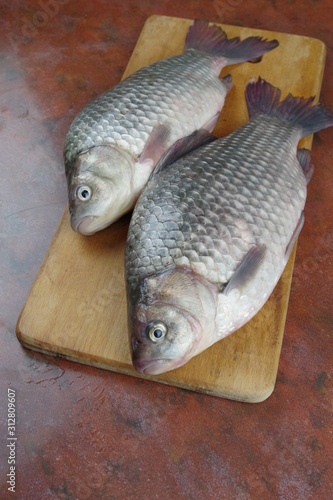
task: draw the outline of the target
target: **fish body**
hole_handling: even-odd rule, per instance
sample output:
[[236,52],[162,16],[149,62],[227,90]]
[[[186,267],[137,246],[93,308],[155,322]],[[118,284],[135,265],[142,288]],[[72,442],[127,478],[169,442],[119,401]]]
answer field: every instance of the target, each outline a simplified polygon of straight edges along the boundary
[[[220,59],[209,54],[202,53],[194,49],[190,49],[183,53],[157,62],[139,70],[124,80],[89,104],[78,114],[71,127],[70,134],[67,138],[65,149],[65,164],[70,166],[79,154],[97,146],[109,145],[121,148],[135,158],[139,158],[155,126],[159,124],[166,124],[170,126],[170,133],[167,143],[169,147],[177,140],[202,127],[218,114],[222,108],[228,90],[223,79],[218,78],[223,65]],[[188,125],[189,117],[193,123]]]
[[132,208],[160,157],[178,140],[191,134],[194,130],[201,129],[212,131],[216,123],[227,93],[232,85],[230,76],[219,80],[219,74],[225,65],[245,61],[271,50],[279,44],[275,41],[268,42],[257,37],[251,37],[240,42],[239,38],[228,40],[221,28],[209,26],[207,21],[198,20],[190,27],[186,40],[184,53],[159,61],[141,69],[89,104],[78,114],[71,126],[66,139],[64,151],[64,161],[68,185],[69,207],[73,229],[84,234],[91,234],[107,226]]
[[126,272],[131,349],[134,366],[140,372],[156,374],[178,367],[217,341],[237,330],[256,314],[269,297],[282,273],[304,221],[303,211],[306,199],[306,185],[311,171],[309,153],[303,150],[297,151],[297,145],[301,137],[333,124],[333,115],[322,106],[312,106],[312,100],[289,97],[280,103],[280,91],[259,78],[257,83],[251,82],[245,91],[251,118],[248,123],[228,136],[197,149],[153,175],[138,201],[133,214],[128,234],[126,254]]

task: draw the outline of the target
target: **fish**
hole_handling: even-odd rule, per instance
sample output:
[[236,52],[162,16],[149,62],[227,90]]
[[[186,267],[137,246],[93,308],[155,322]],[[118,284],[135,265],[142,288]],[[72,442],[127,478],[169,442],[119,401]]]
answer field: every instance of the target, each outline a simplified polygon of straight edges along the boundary
[[259,77],[257,81],[252,80],[246,85],[245,95],[249,116],[248,122],[227,136],[214,139],[209,143],[175,159],[175,151],[169,158],[161,159],[139,199],[133,212],[126,243],[125,266],[129,335],[132,360],[135,369],[140,373],[155,375],[180,367],[204,350],[237,330],[251,319],[266,302],[282,274],[304,222],[304,210],[308,184],[313,171],[309,150],[297,149],[299,140],[303,137],[333,125],[333,115],[324,105],[314,104],[314,98],[294,97],[290,94],[281,101],[281,90]]
[[64,144],[64,161],[68,192],[68,204],[72,229],[84,235],[90,235],[110,225],[132,209],[149,177],[160,158],[177,141],[190,135],[196,130],[203,129],[212,131],[217,121],[227,94],[232,86],[232,80],[230,75],[220,79],[219,75],[224,66],[243,62],[262,55],[278,46],[277,40],[268,41],[258,37],[249,37],[242,41],[238,38],[229,39],[221,28],[203,20],[195,20],[187,34],[183,53],[161,60],[141,69],[86,105],[76,117],[70,127]]

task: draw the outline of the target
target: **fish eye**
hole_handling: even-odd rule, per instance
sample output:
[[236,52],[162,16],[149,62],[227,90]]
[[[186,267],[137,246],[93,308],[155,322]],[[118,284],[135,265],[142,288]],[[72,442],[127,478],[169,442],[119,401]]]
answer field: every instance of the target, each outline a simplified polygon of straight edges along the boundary
[[150,323],[146,327],[145,331],[150,340],[155,343],[161,342],[163,340],[167,333],[167,326],[163,323],[160,321],[154,321]]
[[92,191],[90,187],[88,186],[82,185],[77,188],[76,193],[77,198],[82,201],[87,201],[91,198],[92,194]]

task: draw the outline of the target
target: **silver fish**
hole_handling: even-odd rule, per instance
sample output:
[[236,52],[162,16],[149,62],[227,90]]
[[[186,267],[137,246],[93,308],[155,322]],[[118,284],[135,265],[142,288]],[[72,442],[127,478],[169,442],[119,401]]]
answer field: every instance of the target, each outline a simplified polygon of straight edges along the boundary
[[83,234],[91,234],[108,226],[133,207],[157,162],[167,149],[178,140],[189,135],[196,129],[213,130],[227,94],[232,85],[230,75],[220,80],[219,75],[224,66],[249,60],[275,48],[279,44],[275,40],[269,42],[257,37],[250,37],[241,42],[239,38],[228,39],[220,27],[210,26],[208,21],[198,20],[188,30],[184,53],[157,62],[138,71],[86,106],[77,116],[71,126],[66,139],[64,151],[64,160],[68,186],[69,208],[72,228]]
[[246,99],[250,117],[249,122],[229,135],[197,149],[171,164],[158,165],[135,207],[129,229],[126,252],[126,271],[130,341],[133,363],[137,371],[150,374],[158,374],[178,367],[216,342],[238,329],[254,316],[268,299],[283,271],[304,221],[303,211],[306,198],[306,185],[312,173],[309,150],[297,150],[298,141],[303,137],[333,124],[333,114],[322,105],[313,105],[313,98],[308,99],[289,96],[280,102],[281,91],[260,78],[257,82],[251,81],[246,87]]

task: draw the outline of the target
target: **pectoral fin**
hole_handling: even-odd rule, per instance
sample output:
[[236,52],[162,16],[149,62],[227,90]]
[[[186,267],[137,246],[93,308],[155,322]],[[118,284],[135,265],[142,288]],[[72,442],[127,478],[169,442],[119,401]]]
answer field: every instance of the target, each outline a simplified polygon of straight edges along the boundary
[[266,251],[266,245],[262,244],[258,244],[250,249],[240,264],[236,269],[231,279],[226,286],[223,291],[224,294],[229,294],[232,290],[237,289],[241,292],[248,286],[260,267],[264,259]]
[[141,163],[146,163],[153,168],[165,152],[169,141],[171,130],[169,126],[161,124],[157,124],[153,129],[141,154],[138,161]]
[[210,119],[201,127],[210,133],[213,131],[218,121],[220,115],[220,111]]
[[301,215],[296,227],[288,244],[286,248],[285,254],[288,260],[290,255],[298,237],[304,224],[304,211],[302,211]]
[[150,177],[152,177],[165,168],[173,163],[181,157],[200,146],[202,146],[216,140],[216,137],[212,135],[205,129],[201,129],[194,132],[190,135],[176,141],[165,153],[160,159]]

